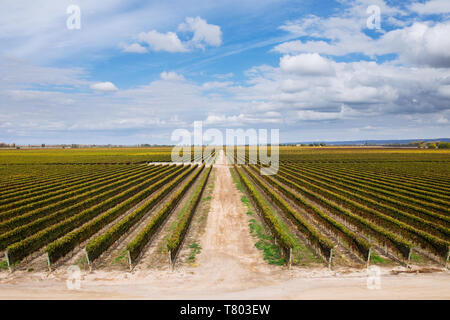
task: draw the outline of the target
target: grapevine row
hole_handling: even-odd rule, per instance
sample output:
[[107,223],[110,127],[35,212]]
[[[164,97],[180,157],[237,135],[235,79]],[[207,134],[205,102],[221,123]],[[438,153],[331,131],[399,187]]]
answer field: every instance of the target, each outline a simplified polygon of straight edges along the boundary
[[181,182],[188,175],[198,167],[194,165],[186,172],[170,182],[163,189],[153,196],[141,206],[131,214],[124,218],[105,233],[91,240],[86,246],[86,254],[90,263],[91,263],[105,251],[118,239],[124,234],[146,214],[150,210]]
[[[149,185],[145,183],[124,191],[112,197],[61,222],[44,229],[32,236],[14,244],[8,247],[6,253],[8,264],[11,265],[17,262],[51,242],[66,234],[82,224],[87,222],[94,218],[103,212],[129,198]],[[177,175],[181,170],[177,170],[163,179],[165,182]]]

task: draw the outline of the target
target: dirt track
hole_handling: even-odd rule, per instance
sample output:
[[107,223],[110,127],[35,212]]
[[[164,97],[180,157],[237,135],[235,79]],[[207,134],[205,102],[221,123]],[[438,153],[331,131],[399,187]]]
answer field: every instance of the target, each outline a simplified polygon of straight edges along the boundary
[[212,197],[211,208],[207,222],[206,230],[201,243],[202,251],[198,258],[199,267],[198,271],[210,282],[208,286],[220,287],[230,289],[241,287],[243,283],[252,283],[252,285],[267,285],[273,283],[266,275],[273,269],[269,268],[254,245],[254,241],[249,233],[248,220],[238,192],[235,186],[223,153],[220,153],[216,166],[217,173]]
[[[330,270],[326,268],[295,268],[288,270],[283,267],[268,266],[263,260],[261,254],[254,246],[254,241],[249,233],[247,216],[240,200],[240,195],[234,184],[228,167],[221,152],[218,160],[211,206],[207,221],[206,231],[203,235],[201,242],[202,251],[197,257],[198,267],[184,265],[174,271],[149,269],[137,270],[130,272],[97,270],[91,273],[82,272],[81,290],[68,290],[66,285],[67,273],[60,269],[51,273],[18,271],[13,273],[0,272],[0,299],[241,299],[450,299],[450,273],[446,271],[414,274],[410,273],[394,275],[388,267],[382,269],[380,290],[370,290],[367,286],[367,274],[365,270],[348,269]],[[406,271],[404,267],[396,267],[397,270]]]

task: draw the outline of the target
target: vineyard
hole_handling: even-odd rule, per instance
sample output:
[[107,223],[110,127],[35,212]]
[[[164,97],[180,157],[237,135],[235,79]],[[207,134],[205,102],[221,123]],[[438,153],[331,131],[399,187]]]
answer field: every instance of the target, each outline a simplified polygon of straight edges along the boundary
[[[76,263],[91,268],[111,261],[117,262],[122,254],[125,258],[122,264],[132,268],[140,261],[139,257],[148,247],[170,217],[176,217],[181,210],[185,213],[178,218],[176,229],[165,242],[171,253],[169,258],[173,264],[195,211],[205,189],[212,167],[209,163],[170,164],[170,149],[154,148],[136,153],[137,150],[106,152],[99,150],[54,150],[24,151],[21,158],[16,157],[17,151],[4,151],[1,158],[2,176],[0,183],[0,249],[4,258],[1,263],[3,270],[7,266],[12,270],[20,269],[39,270],[46,268],[53,269],[63,265]],[[117,247],[122,248],[118,255],[112,257]],[[147,154],[146,161],[141,158],[142,154]],[[99,158],[95,155],[104,152]]]
[[[214,189],[216,167],[213,156],[203,161],[192,154],[193,163],[170,163],[170,148],[112,148],[108,149],[39,150],[0,150],[0,265],[3,270],[52,270],[74,264],[89,268],[119,268],[152,267],[158,263],[173,266],[182,261],[194,260],[188,254],[194,252],[201,235],[196,235],[198,222],[207,210],[206,202],[212,200],[206,195]],[[450,234],[450,152],[441,150],[281,147],[279,169],[272,175],[261,174],[261,169],[268,165],[249,159],[249,148],[240,147],[226,154],[226,165],[249,212],[256,212],[249,224],[251,233],[257,222],[265,236],[255,247],[271,245],[278,264],[297,265],[348,266],[364,267],[371,264],[401,265],[418,264],[447,265],[449,258]]]
[[291,263],[298,249],[309,250],[330,267],[335,265],[360,266],[374,264],[400,265],[421,264],[447,265],[449,260],[450,238],[450,160],[448,152],[430,152],[417,150],[348,148],[307,148],[291,147],[281,148],[279,170],[273,175],[262,175],[264,165],[249,158],[249,147],[227,153],[229,162],[239,163],[232,168],[238,177],[256,210],[265,222],[280,248],[287,264]]

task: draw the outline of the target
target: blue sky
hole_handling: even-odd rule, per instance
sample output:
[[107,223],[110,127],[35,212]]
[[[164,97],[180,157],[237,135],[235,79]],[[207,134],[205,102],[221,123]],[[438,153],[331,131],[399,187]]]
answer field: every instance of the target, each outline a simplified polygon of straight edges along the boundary
[[[245,1],[126,1],[112,0],[100,1],[22,1],[12,2],[3,1],[0,17],[0,141],[23,144],[46,143],[110,143],[114,144],[169,143],[171,134],[177,128],[192,128],[193,121],[203,121],[204,128],[255,128],[280,129],[280,141],[316,141],[431,138],[450,137],[450,0],[410,1],[354,0],[319,1]],[[66,22],[76,22],[66,10],[74,4],[80,11],[80,29],[69,29]],[[371,28],[373,8],[380,10],[380,29]]]

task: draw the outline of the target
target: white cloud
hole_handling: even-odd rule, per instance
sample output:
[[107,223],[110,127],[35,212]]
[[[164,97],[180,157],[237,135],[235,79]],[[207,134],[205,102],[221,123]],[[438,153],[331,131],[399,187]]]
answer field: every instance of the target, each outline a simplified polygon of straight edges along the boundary
[[249,125],[254,124],[252,125],[263,124],[274,124],[281,123],[281,119],[278,119],[278,116],[267,116],[267,114],[260,116],[262,115],[244,114],[243,113],[236,115],[229,115],[229,116],[222,114],[208,115],[206,119],[202,122],[206,125],[211,126],[213,125],[218,126],[236,127]]
[[388,33],[379,40],[380,44],[392,50],[392,52],[398,53],[401,59],[406,62],[419,65],[428,65],[438,67],[450,67],[450,22],[445,23],[439,23],[433,26],[423,23],[414,23],[411,27],[395,30]]
[[91,88],[92,89],[96,91],[109,92],[116,91],[118,90],[116,86],[111,82],[101,82],[99,83],[95,83],[90,86]]
[[450,85],[443,85],[439,87],[438,90],[439,95],[446,98],[450,98]]
[[450,121],[446,118],[442,116],[440,116],[436,122],[439,124],[448,124],[449,122]]
[[302,54],[294,56],[283,56],[280,60],[280,66],[283,71],[290,73],[294,73],[304,75],[331,75],[334,71],[330,61],[322,57],[316,53],[310,54]]
[[[148,32],[141,32],[137,37],[139,42],[144,43],[149,46],[152,51],[181,52],[187,52],[197,48],[203,49],[204,50],[206,46],[220,46],[222,43],[222,33],[219,26],[208,24],[207,21],[199,17],[187,17],[184,23],[179,24],[178,31],[185,32],[190,32],[193,34],[191,39],[187,41],[182,41],[175,32],[161,33],[155,30],[152,30]],[[149,50],[145,47],[138,43],[134,43],[130,45],[122,45],[125,52],[145,53]]]
[[78,87],[88,85],[88,81],[83,79],[88,75],[82,68],[68,68],[42,67],[31,64],[26,61],[5,56],[0,59],[0,74],[4,75],[0,79],[0,88],[4,89],[11,88],[28,88],[34,85],[68,86]]
[[424,3],[418,3],[420,2],[412,3],[409,7],[409,9],[420,14],[440,14],[449,13],[450,11],[450,1],[446,0],[431,0]]
[[[450,88],[448,62],[448,22],[422,21],[422,17],[416,18],[416,22],[400,17],[402,13],[388,7],[380,0],[339,0],[346,8],[327,18],[311,17],[286,24],[284,29],[292,33],[283,39],[305,36],[310,40],[288,41],[277,46],[277,50],[285,55],[278,66],[255,66],[236,77],[235,82],[226,81],[232,74],[211,76],[218,81],[192,81],[173,71],[162,72],[160,78],[147,85],[118,90],[115,94],[100,95],[85,88],[98,86],[87,79],[96,78],[80,68],[58,68],[38,67],[19,61],[0,60],[0,134],[5,140],[16,141],[15,137],[23,135],[25,142],[72,141],[104,142],[121,143],[153,142],[152,137],[165,134],[174,127],[180,127],[205,118],[210,125],[231,126],[275,127],[282,128],[282,136],[308,141],[308,135],[316,139],[340,139],[354,127],[360,128],[358,135],[392,137],[398,134],[424,138],[450,135]],[[112,26],[101,19],[95,24],[67,36],[67,30],[60,31],[58,24],[65,10],[54,9],[47,0],[44,12],[37,8],[40,14],[55,13],[56,20],[41,17],[28,21],[29,11],[22,15],[20,6],[10,10],[15,3],[26,4],[20,0],[11,2],[0,16],[1,50],[29,58],[52,55],[57,46],[66,48],[55,56],[67,58],[76,51],[98,58],[103,54],[99,49],[117,47],[118,42],[128,43],[131,51],[157,50],[178,52],[215,45],[222,41],[215,33],[203,32],[211,26],[204,20],[206,28],[186,25],[187,35],[154,32],[154,47],[136,37],[130,41],[130,35],[136,35],[143,30],[170,30],[186,17],[205,13],[187,5],[169,17],[159,11],[139,13],[108,14],[102,9],[100,13],[117,22]],[[364,34],[367,4],[380,5],[382,10],[382,26],[395,24],[395,30],[379,35],[376,40]],[[336,62],[330,57],[360,52],[371,58],[378,54],[397,53],[400,60],[389,62]],[[88,9],[82,11],[89,22],[93,22],[98,15],[89,16],[89,9],[95,10],[100,5],[88,4]],[[167,65],[167,69],[186,70],[183,64],[190,63],[191,59]],[[73,134],[64,138],[64,130],[69,128]],[[100,130],[93,136],[88,130]],[[144,136],[149,140],[143,141],[136,138]],[[160,65],[160,61],[150,61],[156,65]],[[14,19],[8,16],[15,12]],[[113,83],[111,89],[117,90]]]
[[222,74],[215,74],[214,77],[220,79],[226,79],[231,78],[235,75],[231,72],[230,73]]
[[205,90],[208,90],[217,89],[230,87],[233,83],[229,81],[212,81],[210,82],[206,82],[202,85]]
[[133,53],[146,53],[148,52],[147,48],[144,47],[138,43],[133,43],[129,45],[125,44],[122,44],[121,46],[124,52]]
[[175,32],[160,33],[154,30],[145,33],[145,32],[140,33],[138,37],[140,41],[141,41],[149,45],[152,50],[156,51],[179,52],[184,52],[188,51],[178,37]]
[[343,105],[341,108],[340,112],[322,112],[310,110],[301,110],[296,112],[297,118],[298,120],[303,121],[321,121],[332,120],[343,119],[350,116],[355,114],[355,111],[348,107]]
[[[400,21],[397,17],[408,14],[396,8],[387,6],[383,1],[375,2],[371,0],[360,0],[356,1],[348,1],[349,7],[330,17],[323,18],[312,15],[299,20],[289,21],[279,28],[299,37],[307,36],[314,39],[287,41],[276,46],[273,50],[284,54],[315,53],[337,56],[341,56],[353,53],[360,53],[372,58],[377,55],[398,54],[401,63],[423,66],[450,67],[450,22],[425,22],[417,21],[407,26],[404,19]],[[381,35],[377,40],[365,34],[367,15],[364,11],[368,4],[380,5],[384,23],[390,22],[395,26],[393,30],[387,31],[382,27]],[[450,2],[445,0],[446,6],[441,2],[434,2],[436,7],[442,6],[442,13],[446,12],[445,7],[450,6]]]
[[216,25],[208,24],[207,21],[199,17],[191,18],[193,17],[187,17],[184,23],[179,25],[178,30],[184,32],[193,32],[193,36],[189,43],[191,45],[196,48],[204,49],[206,45],[215,46],[220,46],[222,43],[222,33],[220,27]]
[[397,90],[389,86],[377,87],[360,85],[353,87],[346,85],[345,84],[336,96],[336,101],[340,101],[348,103],[354,103],[365,104],[369,103],[390,102],[394,101],[398,99],[398,95]]
[[171,81],[180,81],[184,80],[184,79],[183,75],[177,73],[172,71],[168,72],[164,71],[160,74],[160,76],[162,80]]
[[[431,68],[409,68],[387,63],[379,64],[372,62],[334,63],[335,75],[307,75],[283,72],[280,67],[259,66],[251,69],[243,83],[197,83],[187,79],[181,82],[182,76],[172,71],[166,71],[161,74],[161,80],[156,80],[147,85],[117,91],[112,95],[98,95],[94,93],[58,92],[31,90],[11,90],[3,85],[8,78],[0,78],[0,107],[4,111],[0,115],[1,135],[10,141],[20,141],[8,137],[7,130],[16,136],[33,137],[47,142],[48,132],[53,130],[64,140],[64,130],[70,130],[74,136],[81,137],[86,134],[86,141],[97,142],[88,134],[90,130],[103,131],[105,141],[116,143],[119,136],[130,143],[126,137],[143,135],[147,137],[155,133],[168,133],[165,142],[169,142],[171,128],[184,127],[196,120],[205,119],[208,126],[228,127],[280,128],[284,138],[289,130],[298,130],[297,133],[287,136],[299,141],[308,141],[306,134],[315,137],[341,139],[347,127],[368,128],[359,132],[375,132],[368,127],[392,127],[403,130],[409,126],[418,127],[416,119],[421,119],[420,129],[430,125],[429,132],[434,133],[439,124],[440,135],[446,136],[449,105],[449,97],[440,94],[446,92],[448,84],[448,70]],[[25,75],[41,75],[32,82],[39,83],[48,74],[53,76],[51,82],[46,82],[50,87],[55,83],[64,83],[64,87],[89,86],[89,82],[80,82],[79,78],[86,76],[83,72],[69,74],[63,70],[42,68],[31,73],[22,66],[21,71]],[[388,139],[390,134],[403,134],[422,135],[419,131],[383,131]],[[24,127],[19,125],[27,117],[35,120]],[[14,83],[21,83],[20,75],[15,75]],[[110,129],[116,132],[111,139]],[[16,112],[7,112],[13,107]],[[227,96],[222,95],[226,87]],[[205,88],[210,88],[206,96]]]

